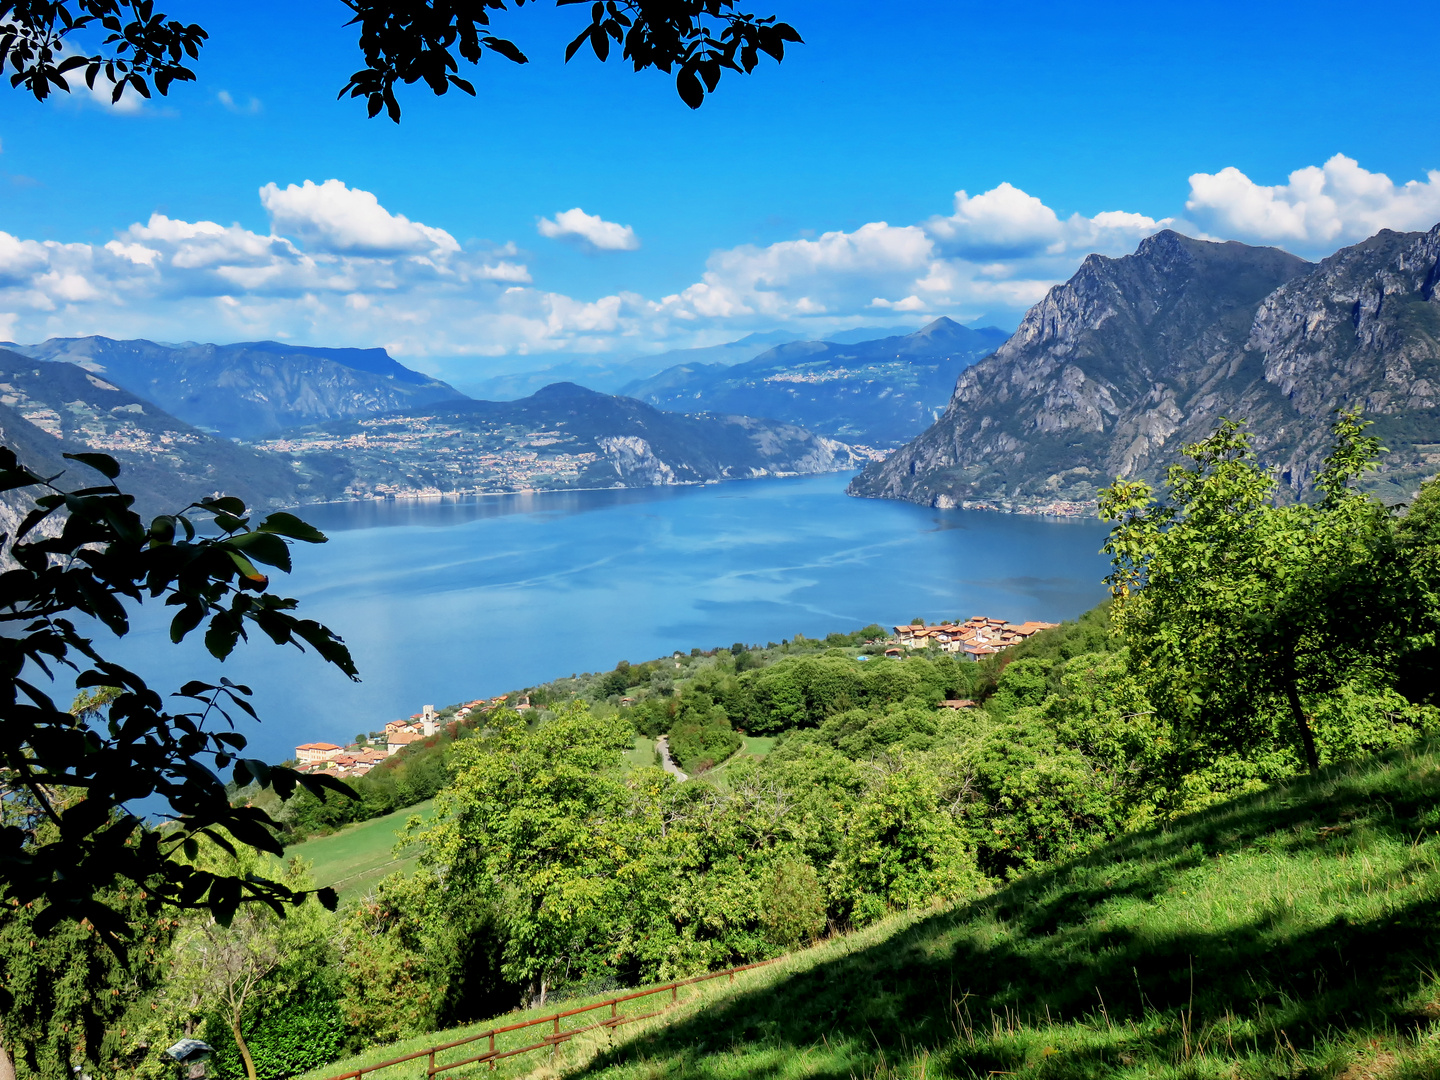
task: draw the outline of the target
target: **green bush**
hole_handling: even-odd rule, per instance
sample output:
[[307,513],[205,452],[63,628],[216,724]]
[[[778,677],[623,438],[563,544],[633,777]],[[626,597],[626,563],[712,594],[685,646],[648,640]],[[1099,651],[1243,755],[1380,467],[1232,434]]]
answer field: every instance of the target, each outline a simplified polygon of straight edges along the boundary
[[[347,1028],[337,997],[321,972],[296,993],[247,1018],[241,1026],[254,1061],[257,1080],[281,1080],[326,1065],[341,1056],[347,1049]],[[211,1016],[205,1024],[205,1039],[213,1048],[211,1071],[213,1075],[230,1080],[246,1077],[246,1070],[228,1023],[219,1016]]]

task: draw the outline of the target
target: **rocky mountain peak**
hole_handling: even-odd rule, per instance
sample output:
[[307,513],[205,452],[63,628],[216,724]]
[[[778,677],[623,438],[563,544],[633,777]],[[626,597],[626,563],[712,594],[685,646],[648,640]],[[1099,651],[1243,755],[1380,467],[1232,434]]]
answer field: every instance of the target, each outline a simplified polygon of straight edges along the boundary
[[1402,498],[1411,479],[1440,464],[1440,390],[1440,232],[1440,225],[1426,233],[1381,232],[1314,265],[1278,249],[1196,240],[1167,229],[1143,240],[1133,254],[1119,258],[1089,256],[1070,280],[1050,290],[994,355],[962,373],[945,414],[929,431],[881,463],[872,464],[851,486],[854,494],[905,498],[943,506],[969,503],[1084,506],[1116,475],[1158,477],[1181,445],[1207,434],[1220,415],[1248,419],[1257,447],[1297,497],[1305,497],[1325,448],[1330,414],[1337,407],[1358,402],[1377,422],[1376,432],[1393,448],[1390,493]]

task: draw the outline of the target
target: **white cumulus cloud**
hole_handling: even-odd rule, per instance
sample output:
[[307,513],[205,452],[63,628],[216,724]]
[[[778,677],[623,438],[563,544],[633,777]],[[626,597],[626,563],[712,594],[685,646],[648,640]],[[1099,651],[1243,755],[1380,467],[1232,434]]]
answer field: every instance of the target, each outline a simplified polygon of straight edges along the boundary
[[[261,187],[259,198],[270,219],[268,230],[155,214],[93,244],[30,239],[0,232],[0,329],[5,337],[30,341],[91,333],[169,340],[282,339],[329,345],[385,346],[404,358],[631,352],[731,340],[751,331],[784,328],[810,338],[883,319],[912,324],[944,313],[965,322],[988,311],[1017,315],[1071,275],[1089,253],[1124,256],[1145,236],[1164,228],[1291,246],[1314,255],[1367,236],[1379,228],[1428,228],[1440,219],[1440,172],[1402,185],[1338,156],[1319,168],[1297,170],[1284,185],[1264,188],[1234,169],[1191,177],[1187,222],[1117,209],[1088,214],[1059,210],[1009,182],[973,195],[960,189],[948,211],[912,223],[880,221],[767,244],[743,244],[710,251],[701,273],[650,296],[599,287],[587,295],[568,296],[533,282],[522,251],[512,243],[460,245],[449,232],[388,209],[374,194],[333,180]],[[635,250],[634,230],[575,209],[539,221],[540,233],[601,250]]]
[[1398,185],[1383,173],[1370,172],[1343,154],[1335,154],[1322,166],[1310,166],[1291,172],[1285,185],[1258,185],[1236,167],[1227,167],[1214,174],[1196,173],[1189,178],[1190,194],[1185,208],[1205,229],[1228,238],[1286,245],[1308,253],[1325,251],[1367,238],[1383,228],[1407,231],[1428,229],[1440,220],[1440,170],[1430,170],[1425,181],[1411,180]]
[[547,238],[577,242],[588,248],[601,251],[631,251],[639,249],[640,242],[632,227],[607,221],[597,215],[588,214],[578,207],[558,213],[551,219],[542,217],[537,224],[538,233]]
[[449,233],[388,212],[371,192],[349,188],[335,178],[318,185],[308,179],[301,185],[291,184],[282,189],[272,182],[259,189],[261,202],[270,217],[273,231],[301,239],[310,250],[337,253],[393,255],[459,251],[459,245]]

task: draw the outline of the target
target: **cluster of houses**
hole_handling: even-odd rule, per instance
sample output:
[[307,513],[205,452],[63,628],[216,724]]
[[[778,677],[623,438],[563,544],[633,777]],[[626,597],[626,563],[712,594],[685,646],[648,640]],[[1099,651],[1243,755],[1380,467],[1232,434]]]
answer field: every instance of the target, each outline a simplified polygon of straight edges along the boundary
[[1042,630],[1052,628],[1059,624],[1039,621],[1028,621],[1018,625],[983,616],[975,616],[960,624],[945,624],[930,626],[919,624],[895,626],[894,647],[887,650],[887,655],[902,656],[905,649],[921,649],[935,645],[943,651],[976,660],[998,653],[1027,639]]
[[[413,743],[421,742],[436,735],[439,728],[439,722],[434,705],[425,705],[422,711],[405,720],[394,720],[384,724],[383,743],[378,741],[379,733],[374,733],[375,743],[368,745],[359,743],[343,746],[327,742],[312,742],[296,746],[297,771],[349,778],[363,776],[381,762]],[[523,712],[532,708],[528,697],[522,696],[511,703],[512,694],[489,699],[479,699],[460,705],[455,714],[456,720],[465,721],[472,713],[489,711],[510,701],[513,709]]]

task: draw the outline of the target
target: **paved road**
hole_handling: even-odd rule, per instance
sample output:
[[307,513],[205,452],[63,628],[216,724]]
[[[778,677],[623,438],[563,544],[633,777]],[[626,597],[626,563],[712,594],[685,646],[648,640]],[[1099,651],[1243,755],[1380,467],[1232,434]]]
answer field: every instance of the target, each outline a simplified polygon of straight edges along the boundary
[[676,776],[678,780],[682,782],[688,780],[688,775],[679,768],[670,756],[668,745],[668,736],[662,735],[657,739],[656,748],[661,757],[663,769]]

